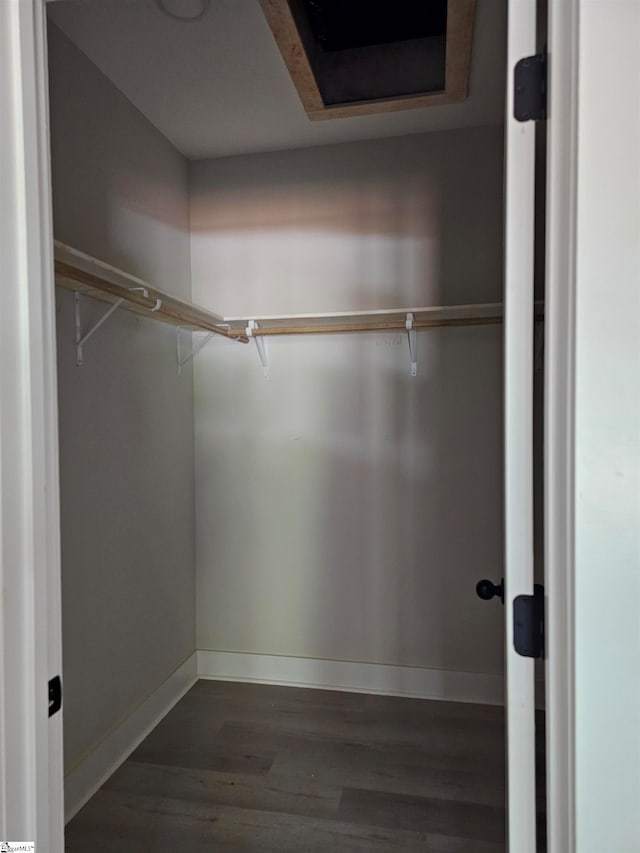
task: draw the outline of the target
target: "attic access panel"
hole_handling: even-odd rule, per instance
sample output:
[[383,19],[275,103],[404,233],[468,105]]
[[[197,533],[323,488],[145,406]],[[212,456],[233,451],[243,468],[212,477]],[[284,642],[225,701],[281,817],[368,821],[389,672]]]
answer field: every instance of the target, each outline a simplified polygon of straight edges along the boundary
[[263,10],[308,116],[312,120],[370,114],[452,103],[467,97],[475,0],[309,0],[261,0]]

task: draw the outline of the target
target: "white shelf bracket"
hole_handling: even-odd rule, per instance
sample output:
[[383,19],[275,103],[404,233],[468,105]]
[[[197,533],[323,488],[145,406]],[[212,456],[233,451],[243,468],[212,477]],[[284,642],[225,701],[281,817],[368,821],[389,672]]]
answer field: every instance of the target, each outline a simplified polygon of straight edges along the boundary
[[408,336],[408,340],[411,366],[411,376],[415,377],[417,374],[417,349],[416,332],[413,326],[414,318],[413,313],[406,313],[406,328]]
[[187,355],[183,357],[182,352],[182,343],[181,332],[185,327],[177,326],[176,331],[177,361],[178,375],[180,376],[182,372],[182,368],[196,357],[200,352],[213,337],[215,333],[211,332],[207,333],[197,344],[193,345],[191,350]]
[[260,328],[259,324],[254,320],[249,320],[249,324],[245,330],[248,338],[252,338],[255,342],[259,357],[262,364],[262,374],[266,380],[269,378],[269,360],[267,356],[267,343],[261,335],[257,336],[253,334],[254,330]]
[[80,292],[74,292],[75,308],[76,357],[77,366],[82,366],[83,362],[83,346],[120,306],[125,299],[120,298],[115,301],[92,327],[83,336],[82,331],[80,297]]

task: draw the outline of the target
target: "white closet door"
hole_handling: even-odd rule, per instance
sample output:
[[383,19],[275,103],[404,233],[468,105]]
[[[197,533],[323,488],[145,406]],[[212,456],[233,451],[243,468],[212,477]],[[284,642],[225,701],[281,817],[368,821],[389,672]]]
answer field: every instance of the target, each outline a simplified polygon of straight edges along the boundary
[[0,255],[2,262],[0,321],[0,582],[3,592],[0,603],[0,838],[8,841],[35,842],[37,852],[63,853],[62,712],[50,715],[48,682],[61,674],[60,564],[55,322],[48,124],[45,0],[0,0]]
[[506,673],[508,850],[512,853],[535,853],[536,843],[534,659],[520,656],[515,650],[513,603],[516,596],[533,594],[533,422],[534,226],[535,122],[517,122],[513,115],[513,70],[519,60],[536,52],[536,0],[509,0],[507,69],[505,204],[505,562]]

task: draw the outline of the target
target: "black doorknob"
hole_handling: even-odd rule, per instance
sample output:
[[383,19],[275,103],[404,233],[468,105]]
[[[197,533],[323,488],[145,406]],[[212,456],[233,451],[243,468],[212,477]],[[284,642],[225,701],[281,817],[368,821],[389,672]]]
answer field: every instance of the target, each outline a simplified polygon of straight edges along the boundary
[[476,592],[479,597],[484,600],[489,600],[495,597],[499,597],[504,604],[504,579],[502,579],[500,584],[495,584],[487,579],[481,579],[476,585]]

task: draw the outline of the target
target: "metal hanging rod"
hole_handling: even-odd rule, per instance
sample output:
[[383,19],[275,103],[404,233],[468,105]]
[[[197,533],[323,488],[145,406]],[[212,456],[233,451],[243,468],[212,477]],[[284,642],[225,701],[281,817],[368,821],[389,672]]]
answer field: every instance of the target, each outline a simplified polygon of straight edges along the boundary
[[[253,331],[253,336],[293,335],[310,334],[331,334],[347,332],[386,331],[406,331],[406,313],[416,313],[413,311],[404,313],[403,320],[388,322],[348,323],[329,323],[325,325],[295,325],[274,327],[262,326]],[[435,317],[431,320],[413,320],[413,330],[437,327],[483,325],[497,324],[502,323],[502,316],[473,318],[469,317],[457,319],[453,318],[441,318]],[[229,337],[239,337],[245,334],[244,330],[232,328],[229,333]]]
[[[325,314],[252,316],[251,320],[243,317],[225,317],[225,322],[230,324],[230,337],[246,334],[246,327],[251,321],[260,323],[253,330],[253,336],[297,335],[302,334],[327,334],[378,331],[408,331],[437,327],[487,325],[503,323],[504,308],[502,302],[473,304],[422,308],[388,309],[360,312],[337,312],[333,314]],[[535,304],[535,319],[541,319],[544,314],[544,305],[540,302]]]
[[[225,337],[231,337],[229,329],[221,316],[153,287],[145,282],[56,241],[55,248],[55,263],[56,283],[60,286],[113,304],[117,302],[119,307],[169,324],[207,331]],[[241,334],[232,337],[243,343],[248,343],[248,336]]]

